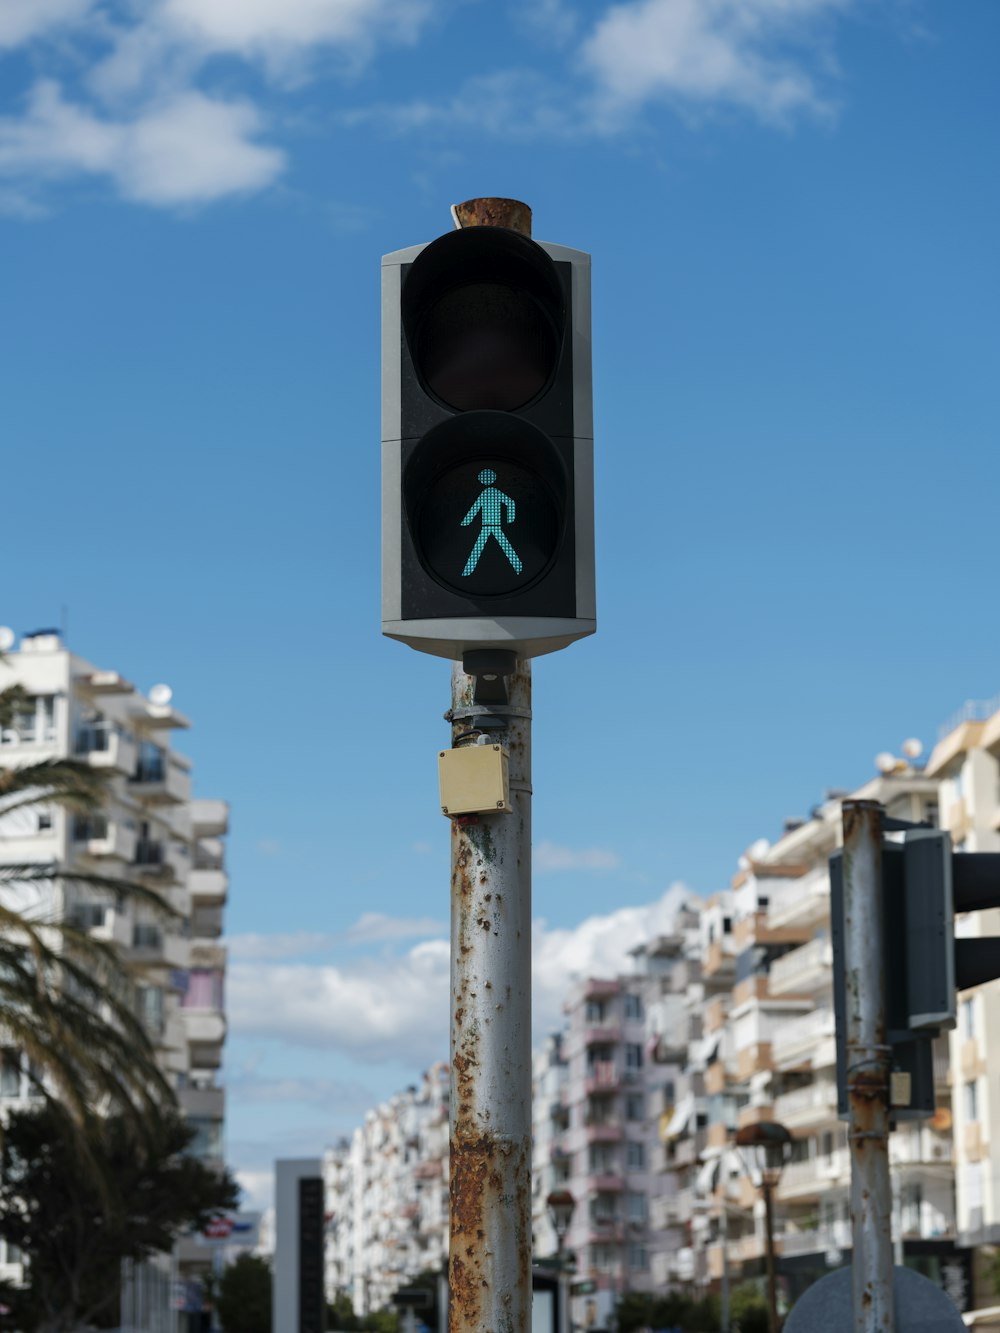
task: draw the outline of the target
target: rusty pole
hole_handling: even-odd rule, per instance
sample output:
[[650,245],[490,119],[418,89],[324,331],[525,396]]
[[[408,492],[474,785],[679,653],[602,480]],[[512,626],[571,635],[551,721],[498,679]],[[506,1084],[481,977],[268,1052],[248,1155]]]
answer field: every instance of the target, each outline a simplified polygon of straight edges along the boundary
[[[451,1037],[449,1333],[528,1333],[531,1315],[531,661],[519,660],[507,683],[508,703],[479,705],[474,702],[475,679],[453,662],[451,722],[454,739],[475,728],[485,713],[507,725],[498,735],[508,752],[511,813],[484,814],[467,823],[451,823]],[[531,235],[531,210],[517,200],[477,199],[456,206],[451,212],[456,226],[501,225]]]
[[851,1160],[851,1194],[853,1239],[852,1280],[854,1333],[894,1333],[890,1171],[888,1154],[890,1049],[887,1044],[885,978],[883,969],[882,810],[877,801],[847,800],[842,807],[844,850],[843,860],[844,926],[847,1010],[847,1077],[849,1108],[848,1135]]
[[450,1271],[449,1333],[526,1333],[531,1324],[531,910],[530,661],[518,661],[516,673],[508,679],[508,705],[476,706],[473,702],[474,678],[465,674],[460,663],[453,663],[452,736],[474,729],[480,714],[505,717],[512,814],[478,815],[472,823],[452,822],[451,952]]

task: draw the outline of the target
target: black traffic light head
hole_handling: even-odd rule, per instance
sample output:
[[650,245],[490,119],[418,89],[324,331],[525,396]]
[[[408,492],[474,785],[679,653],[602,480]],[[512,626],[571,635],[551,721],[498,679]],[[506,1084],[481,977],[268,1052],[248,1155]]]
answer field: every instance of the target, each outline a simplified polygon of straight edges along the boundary
[[459,660],[469,650],[501,647],[526,658],[555,650],[594,631],[593,460],[590,343],[589,257],[581,252],[539,243],[503,227],[470,227],[383,258],[383,416],[382,439],[383,632],[426,652]]

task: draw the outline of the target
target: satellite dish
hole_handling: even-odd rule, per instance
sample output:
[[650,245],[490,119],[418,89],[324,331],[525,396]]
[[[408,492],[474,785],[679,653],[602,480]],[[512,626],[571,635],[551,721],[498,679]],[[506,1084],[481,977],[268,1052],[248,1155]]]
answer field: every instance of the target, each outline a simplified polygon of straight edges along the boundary
[[758,860],[766,854],[770,849],[771,844],[767,838],[761,838],[752,843],[748,850],[747,854],[751,861]]
[[0,651],[7,651],[13,646],[16,637],[14,632],[9,626],[0,626]]
[[160,683],[154,685],[149,692],[149,699],[151,703],[157,706],[167,706],[171,702],[173,695],[171,687],[166,684]]
[[889,774],[895,770],[897,763],[896,757],[892,754],[888,752],[881,752],[875,756],[875,764],[879,771],[884,774]]
[[902,745],[902,751],[908,758],[913,759],[919,758],[923,751],[923,746],[921,741],[916,738],[907,738]]

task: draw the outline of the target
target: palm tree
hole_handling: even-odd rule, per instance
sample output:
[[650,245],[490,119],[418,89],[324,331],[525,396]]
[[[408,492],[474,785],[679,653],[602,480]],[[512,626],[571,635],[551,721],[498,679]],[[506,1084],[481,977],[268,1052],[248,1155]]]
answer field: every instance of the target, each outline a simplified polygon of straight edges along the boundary
[[[135,1014],[132,982],[122,956],[111,943],[97,939],[53,908],[55,881],[93,888],[152,907],[161,918],[179,915],[155,891],[126,879],[81,871],[57,864],[0,864],[0,1029],[5,1044],[24,1051],[32,1077],[43,1096],[51,1088],[79,1120],[94,1110],[119,1110],[141,1121],[149,1110],[174,1104],[174,1094],[159,1067],[149,1035]],[[105,799],[105,775],[81,761],[50,759],[0,770],[0,820],[25,807],[54,804],[82,814],[100,809]],[[8,725],[26,697],[19,684],[0,691],[0,727]]]

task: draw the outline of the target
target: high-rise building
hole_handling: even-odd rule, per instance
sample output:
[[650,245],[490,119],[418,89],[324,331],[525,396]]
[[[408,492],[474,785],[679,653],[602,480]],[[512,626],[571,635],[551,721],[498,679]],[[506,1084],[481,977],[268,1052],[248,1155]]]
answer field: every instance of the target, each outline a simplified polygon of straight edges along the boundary
[[[976,1295],[978,1305],[996,1305],[992,1282],[986,1271],[988,1255],[979,1247],[1000,1245],[1000,1182],[995,1165],[1000,1142],[1000,982],[996,981],[961,993],[958,998],[958,1026],[950,1035],[957,1227],[961,1243],[976,1248]],[[949,831],[957,852],[1000,852],[1000,697],[987,701],[970,701],[941,728],[941,738],[928,759],[927,773],[939,783],[940,825]],[[1000,913],[997,909],[956,917],[956,935],[1000,935]]]
[[[0,816],[0,863],[53,866],[49,905],[55,914],[118,946],[134,978],[137,1010],[195,1136],[190,1150],[209,1165],[222,1169],[225,1094],[217,1079],[226,1031],[224,996],[226,953],[220,942],[228,885],[224,851],[229,809],[224,801],[192,798],[191,762],[172,747],[172,735],[190,724],[172,705],[169,688],[157,685],[145,696],[116,671],[99,669],[68,651],[57,632],[43,631],[23,637],[19,648],[0,661],[0,688],[17,683],[24,689],[27,701],[0,737],[0,766],[15,766],[50,758],[80,759],[108,774],[106,806],[97,813],[75,814],[54,804],[27,807]],[[59,878],[60,866],[135,881],[157,891],[179,916],[160,918],[151,909],[110,892],[69,883]],[[0,1051],[0,1103],[26,1100],[31,1092],[19,1050]],[[211,1253],[186,1240],[177,1251],[182,1270],[193,1273],[210,1268]],[[0,1241],[0,1275],[17,1270],[9,1265]]]

